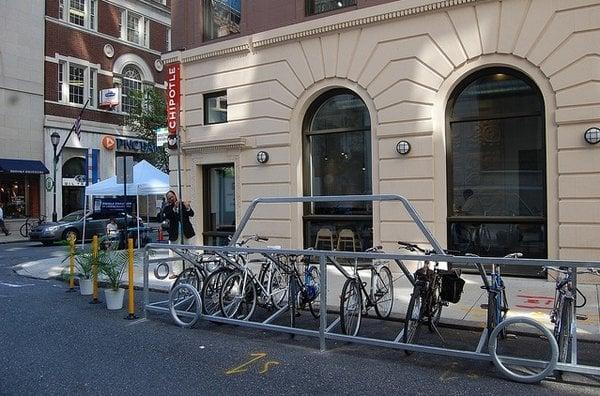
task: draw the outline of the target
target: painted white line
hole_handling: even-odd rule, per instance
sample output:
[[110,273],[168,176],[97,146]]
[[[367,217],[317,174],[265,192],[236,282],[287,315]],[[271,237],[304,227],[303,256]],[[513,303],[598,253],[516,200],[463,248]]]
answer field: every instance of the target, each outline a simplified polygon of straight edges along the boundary
[[8,283],[0,282],[0,285],[16,288],[31,286],[35,286],[35,284],[12,284]]

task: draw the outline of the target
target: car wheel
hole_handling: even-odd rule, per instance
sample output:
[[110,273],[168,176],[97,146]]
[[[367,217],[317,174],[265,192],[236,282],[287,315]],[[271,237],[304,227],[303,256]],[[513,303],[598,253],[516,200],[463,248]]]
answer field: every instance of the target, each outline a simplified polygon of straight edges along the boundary
[[77,240],[79,236],[77,230],[73,229],[67,229],[63,234],[63,239],[67,241],[68,241],[72,238],[74,238],[76,240]]

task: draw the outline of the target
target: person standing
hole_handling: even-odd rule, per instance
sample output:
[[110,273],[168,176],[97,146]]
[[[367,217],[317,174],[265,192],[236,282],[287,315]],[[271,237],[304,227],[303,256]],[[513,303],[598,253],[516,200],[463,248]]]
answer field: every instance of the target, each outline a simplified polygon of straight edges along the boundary
[[[163,218],[168,221],[169,243],[177,243],[179,238],[180,222],[184,238],[184,244],[192,245],[196,245],[195,232],[190,220],[190,218],[194,216],[194,212],[191,207],[189,202],[182,202],[181,205],[174,191],[171,190],[166,193],[166,204],[163,210]],[[172,262],[171,267],[172,272],[171,277],[176,277],[176,272],[180,272],[184,268],[182,263],[179,271],[175,271],[175,262]],[[182,211],[180,215],[180,206]]]
[[11,235],[11,232],[9,232],[5,225],[4,221],[3,208],[3,204],[4,203],[0,202],[0,227],[1,231],[5,233],[6,237],[7,236]]

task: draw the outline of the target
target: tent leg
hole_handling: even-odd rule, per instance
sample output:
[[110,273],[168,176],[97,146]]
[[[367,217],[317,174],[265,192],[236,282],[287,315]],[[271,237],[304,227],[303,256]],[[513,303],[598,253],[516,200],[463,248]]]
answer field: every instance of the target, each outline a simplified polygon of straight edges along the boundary
[[[84,210],[83,215],[84,213],[83,224],[83,229],[81,239],[81,245],[83,248],[85,244],[86,226],[86,219],[87,205],[88,201],[87,197],[85,197],[84,202]],[[92,197],[93,200],[93,194],[91,197]]]
[[136,213],[137,233],[137,246],[139,250],[140,248],[140,224],[139,219],[140,221],[139,210],[139,195],[140,194],[136,195]]

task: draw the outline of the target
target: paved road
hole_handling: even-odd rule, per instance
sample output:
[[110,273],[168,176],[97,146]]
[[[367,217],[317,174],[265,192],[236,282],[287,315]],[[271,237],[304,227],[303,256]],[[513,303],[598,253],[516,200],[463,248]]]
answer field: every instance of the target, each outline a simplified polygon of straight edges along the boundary
[[[504,394],[599,394],[600,379],[570,375],[565,383],[548,380],[538,385],[517,384],[500,378],[491,364],[419,354],[405,356],[403,352],[343,343],[328,343],[328,352],[319,353],[317,340],[304,337],[291,338],[287,335],[202,323],[195,328],[186,330],[175,327],[167,316],[152,315],[150,320],[128,321],[123,319],[125,312],[109,312],[102,305],[89,305],[89,298],[66,292],[66,285],[55,280],[46,281],[23,278],[13,273],[10,266],[35,257],[61,253],[60,248],[3,245],[0,251],[0,394],[121,394],[125,392],[136,394],[219,394],[227,393],[270,394],[362,394],[370,393],[463,394],[487,393]],[[478,334],[443,328],[442,334],[448,343],[456,347],[476,344]],[[394,334],[400,326],[398,322],[383,323],[368,320],[364,325],[364,336],[378,333]],[[596,360],[599,352],[597,345],[587,345],[585,359]],[[434,344],[442,342],[435,336],[427,335],[425,340]],[[309,324],[309,314],[302,314],[302,319]],[[22,250],[12,250],[17,247],[26,247]]]

